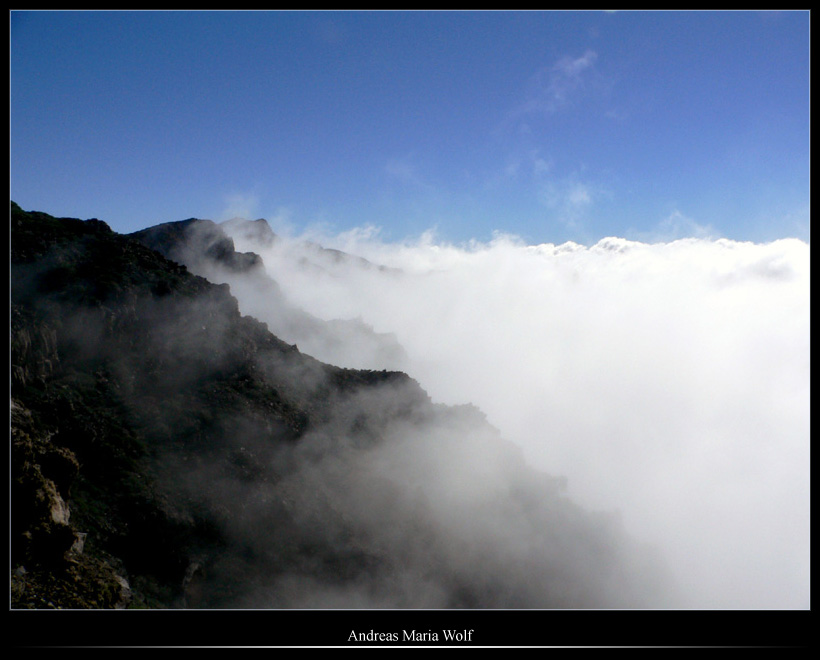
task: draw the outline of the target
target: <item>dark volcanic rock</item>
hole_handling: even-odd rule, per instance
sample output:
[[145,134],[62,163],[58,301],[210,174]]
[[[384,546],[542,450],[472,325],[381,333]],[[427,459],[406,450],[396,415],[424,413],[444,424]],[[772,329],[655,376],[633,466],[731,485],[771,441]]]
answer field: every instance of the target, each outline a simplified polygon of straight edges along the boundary
[[[245,457],[233,441],[237,424],[269,453],[300,438],[311,425],[321,425],[328,417],[329,403],[361,388],[399,381],[412,389],[415,385],[404,374],[353,372],[318,363],[268,332],[264,324],[241,314],[226,285],[214,285],[139,243],[113,233],[103,222],[53,218],[41,213],[26,213],[12,204],[11,357],[15,413],[12,417],[14,466],[14,561],[32,574],[33,567],[61,561],[82,532],[89,535],[85,551],[116,555],[145,584],[158,586],[155,593],[140,594],[144,602],[170,606],[178,602],[193,546],[223,544],[211,513],[184,499],[174,500],[177,476],[169,466],[214,456],[225,461],[225,470],[251,475],[265,471],[264,456]],[[22,606],[26,596],[16,592]]]
[[[561,481],[532,471],[474,408],[435,406],[415,381],[401,372],[343,369],[319,362],[269,332],[265,324],[241,314],[228,286],[211,283],[137,240],[113,233],[104,223],[28,213],[11,203],[11,472],[12,476],[11,583],[12,608],[461,607],[629,607],[666,604],[667,579],[655,556],[627,538],[615,520],[587,513],[563,497]],[[230,254],[227,244],[205,224],[204,247],[218,259]],[[193,223],[162,227],[152,240],[171,250],[174,232],[187,232]]]

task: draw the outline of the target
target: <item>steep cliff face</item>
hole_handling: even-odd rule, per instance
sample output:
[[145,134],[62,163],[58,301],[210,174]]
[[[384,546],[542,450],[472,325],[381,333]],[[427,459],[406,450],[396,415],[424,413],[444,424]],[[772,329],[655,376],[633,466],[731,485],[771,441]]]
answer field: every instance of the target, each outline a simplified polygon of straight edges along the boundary
[[232,607],[590,607],[663,605],[667,586],[656,557],[632,543],[614,522],[582,511],[561,495],[561,481],[532,471],[474,408],[435,406],[412,378],[400,372],[344,369],[319,362],[269,332],[265,324],[241,314],[228,286],[213,284],[136,240],[115,234],[103,223],[28,213],[11,203],[12,506],[12,604],[13,608]]

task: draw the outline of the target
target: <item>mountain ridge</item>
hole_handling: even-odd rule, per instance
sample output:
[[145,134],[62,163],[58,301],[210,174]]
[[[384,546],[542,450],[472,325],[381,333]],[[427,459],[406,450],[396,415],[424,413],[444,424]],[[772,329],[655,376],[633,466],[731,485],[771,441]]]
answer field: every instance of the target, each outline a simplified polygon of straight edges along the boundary
[[346,369],[321,362],[272,334],[265,323],[241,314],[228,285],[212,283],[134,239],[116,234],[104,223],[26,212],[11,202],[11,266],[12,608],[386,608],[633,607],[667,602],[668,578],[658,557],[628,539],[616,521],[583,511],[562,494],[562,480],[533,471],[475,408],[435,405],[413,378],[400,371]]
[[[232,237],[224,231],[226,226],[239,235],[250,235],[263,246],[275,243],[278,239],[264,219],[249,221],[237,218],[218,224],[210,220],[191,218],[186,220],[159,224],[128,235],[176,262],[184,265],[192,272],[214,282],[227,283],[236,291],[241,289],[245,293],[241,297],[246,313],[265,321],[276,335],[302,346],[304,351],[326,362],[334,362],[342,355],[349,362],[345,366],[361,368],[401,370],[407,361],[406,353],[394,334],[377,332],[361,319],[320,318],[291,303],[283,293],[280,286],[267,272],[263,259],[257,252],[237,252]],[[317,244],[305,243],[308,254],[298,257],[301,267],[323,270],[323,266],[309,256],[330,256],[334,264],[351,264],[358,267],[383,269],[362,258],[323,248]]]

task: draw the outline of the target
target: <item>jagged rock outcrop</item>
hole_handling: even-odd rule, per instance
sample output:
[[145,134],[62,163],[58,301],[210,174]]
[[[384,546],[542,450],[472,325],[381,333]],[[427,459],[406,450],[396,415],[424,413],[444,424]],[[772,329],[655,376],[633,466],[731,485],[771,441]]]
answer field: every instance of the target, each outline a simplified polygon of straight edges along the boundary
[[205,269],[214,262],[226,269],[236,272],[247,272],[262,267],[262,261],[258,254],[236,252],[232,239],[225,234],[219,225],[209,220],[192,218],[182,221],[165,223],[130,234],[133,238],[173,260],[186,265],[194,272]]
[[67,502],[72,487],[80,471],[80,465],[74,452],[52,440],[57,431],[39,427],[29,410],[13,399],[11,405],[12,478],[11,499],[14,506],[11,530],[12,554],[14,565],[11,577],[12,606],[28,608],[124,608],[130,603],[131,595],[127,580],[119,574],[113,564],[101,559],[84,555],[85,533],[79,532],[71,521],[71,511]]
[[17,402],[11,400],[12,439],[13,453],[18,459],[15,467],[12,488],[15,499],[21,503],[14,518],[15,533],[11,536],[18,545],[18,553],[44,563],[60,563],[80,538],[69,525],[70,513],[66,501],[70,487],[79,470],[79,464],[74,453],[51,442],[51,434],[35,427],[31,419],[31,413]]

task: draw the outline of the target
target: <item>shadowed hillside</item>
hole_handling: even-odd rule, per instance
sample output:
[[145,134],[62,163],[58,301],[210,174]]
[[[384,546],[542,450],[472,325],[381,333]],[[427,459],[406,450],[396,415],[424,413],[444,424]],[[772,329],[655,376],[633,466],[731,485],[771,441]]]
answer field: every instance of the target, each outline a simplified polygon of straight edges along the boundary
[[657,556],[625,536],[616,518],[582,510],[562,495],[562,480],[533,471],[473,406],[436,406],[414,380],[402,372],[345,369],[322,363],[271,333],[267,325],[241,313],[228,285],[213,284],[136,240],[113,233],[106,224],[26,212],[11,203],[11,272],[12,608],[464,608],[640,607],[669,605],[672,593]]

